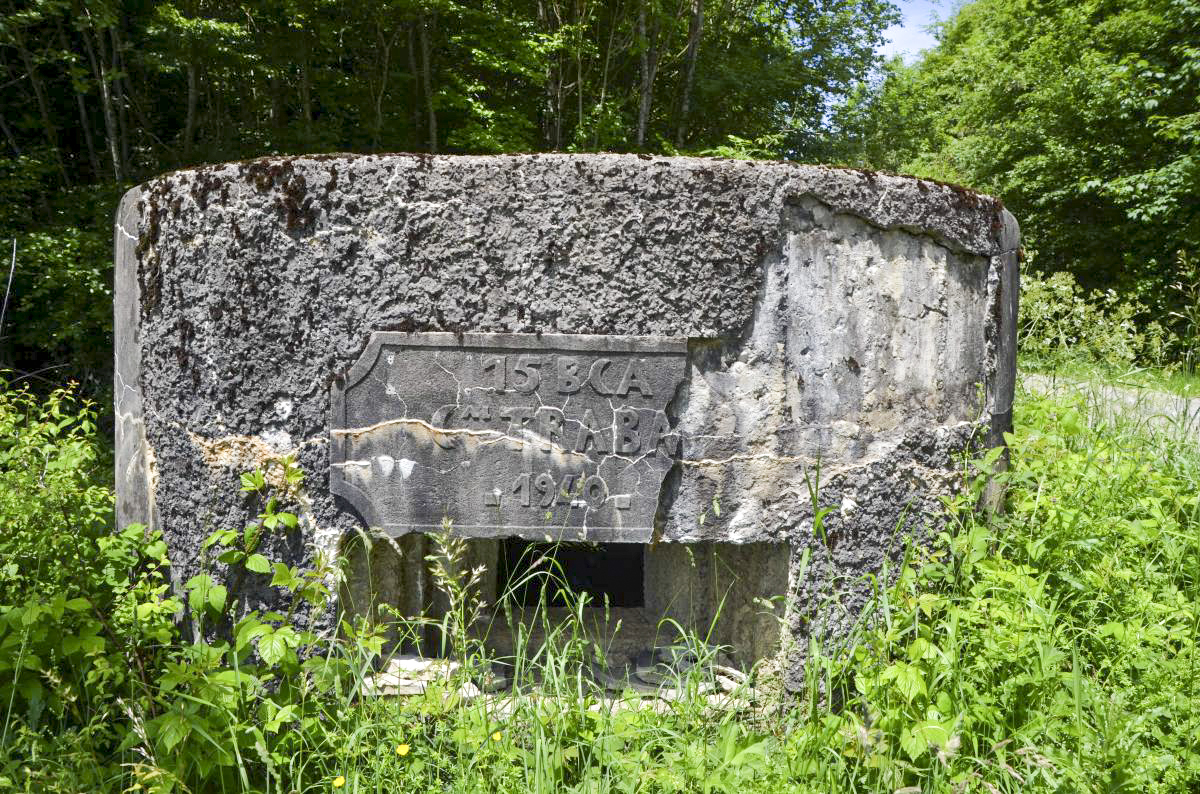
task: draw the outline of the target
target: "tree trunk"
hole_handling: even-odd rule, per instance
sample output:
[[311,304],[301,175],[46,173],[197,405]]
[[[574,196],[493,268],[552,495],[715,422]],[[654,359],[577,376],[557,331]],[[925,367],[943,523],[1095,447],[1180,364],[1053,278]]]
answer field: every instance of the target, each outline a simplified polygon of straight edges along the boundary
[[[118,26],[115,25],[109,29],[112,40],[112,69],[114,93],[116,104],[120,142],[121,159],[124,172],[129,172],[131,136],[127,105],[129,100],[126,95],[129,84],[124,68],[123,58]],[[127,92],[132,95],[131,89]]]
[[[564,70],[561,46],[552,53],[548,53],[544,73],[544,98],[543,137],[546,147],[558,151],[562,146],[562,138],[564,86]],[[563,23],[561,10],[556,0],[538,0],[538,19],[543,31],[551,38],[560,31]]]
[[424,13],[421,13],[419,21],[419,29],[422,58],[422,72],[427,109],[429,136],[429,152],[435,155],[438,151],[438,140],[437,125],[432,86],[429,23]]
[[[184,132],[183,139],[183,158],[184,165],[192,165],[192,149],[195,137],[196,119],[199,92],[198,79],[197,49],[194,34],[188,32],[187,37],[187,62],[186,66],[187,94]],[[196,18],[199,14],[199,3],[191,2],[186,5],[185,12],[187,17]]]
[[21,157],[22,151],[18,143],[9,126],[6,122],[2,114],[0,114],[0,129],[5,135],[13,152],[15,157]]
[[204,88],[204,101],[211,119],[209,137],[209,143],[216,151],[228,151],[231,147],[226,146],[225,131],[225,108],[222,95],[211,81],[202,84]]
[[[117,122],[107,68],[105,64],[106,56],[103,38],[100,31],[93,26],[91,30],[96,37],[96,46],[93,47],[86,28],[81,33],[94,75],[100,87],[102,106],[109,152],[113,169],[114,180],[119,183],[124,181],[124,172],[120,155]],[[85,10],[90,20],[92,15]]]
[[617,25],[617,15],[615,11],[609,29],[609,38],[605,53],[601,76],[598,104],[597,123],[594,128],[592,150],[599,150],[600,125],[599,120],[603,118],[604,110],[607,94],[607,87]]
[[[578,26],[575,38],[576,95],[577,125],[581,133],[584,126],[584,83],[582,51],[585,34],[584,25],[588,14],[586,2],[582,0],[576,8],[576,25]],[[578,141],[578,132],[575,137]]]
[[[88,117],[84,95],[75,87],[74,92],[82,130],[89,159],[89,163],[95,179],[100,180],[102,176],[99,158],[95,148],[90,122]],[[61,46],[64,52],[74,54],[71,50],[68,39],[60,19],[56,18],[56,25]]]
[[[541,122],[543,143],[547,148],[552,148],[553,104],[552,94],[553,74],[553,57],[552,53],[546,53],[543,74],[543,105]],[[548,34],[551,33],[548,13],[545,2],[540,0],[537,4],[537,20],[542,31]]]
[[561,53],[556,57],[555,101],[554,124],[554,151],[562,150],[562,135],[565,99],[565,75],[566,69]]
[[417,142],[420,138],[421,120],[421,73],[417,63],[417,55],[416,28],[418,23],[414,22],[407,26],[407,33],[408,45],[407,50],[409,70],[412,82],[411,113],[412,136],[411,140],[414,150],[418,148]]
[[637,25],[639,39],[640,75],[639,108],[635,144],[640,149],[644,147],[648,123],[653,100],[653,86],[658,65],[657,32],[657,21],[652,29],[648,29],[646,9],[647,0],[642,0],[639,4]]
[[189,59],[187,67],[187,79],[188,87],[186,115],[183,146],[183,157],[185,165],[190,165],[198,102],[198,92],[197,69],[194,57]]
[[382,52],[382,58],[379,88],[375,98],[375,120],[372,147],[372,151],[378,151],[383,124],[383,113],[382,106],[386,91],[390,68],[390,55],[401,30],[398,26],[389,39],[379,25],[377,29],[377,36]]
[[305,58],[301,65],[300,93],[305,135],[305,145],[311,145],[313,115],[308,58],[306,53]]
[[285,111],[285,105],[283,95],[283,81],[280,76],[280,67],[276,65],[271,68],[270,75],[271,109],[271,119],[272,127],[276,130],[282,129],[286,124]]
[[699,46],[703,31],[704,13],[704,0],[692,0],[692,14],[690,23],[685,65],[685,76],[675,142],[676,148],[682,148],[686,135],[688,118],[690,110],[690,103]]
[[[44,134],[50,147],[54,154],[57,166],[64,185],[70,186],[71,182],[66,170],[58,144],[57,133],[51,118],[44,88],[38,75],[31,54],[25,44],[22,36],[18,33],[13,38],[34,92],[40,115]],[[14,29],[19,32],[19,27]]]

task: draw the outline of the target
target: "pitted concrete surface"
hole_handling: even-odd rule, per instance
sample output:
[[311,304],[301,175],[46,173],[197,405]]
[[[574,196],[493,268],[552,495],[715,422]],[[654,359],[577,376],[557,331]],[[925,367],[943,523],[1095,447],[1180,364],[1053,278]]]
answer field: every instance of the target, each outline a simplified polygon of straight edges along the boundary
[[[294,452],[307,473],[301,531],[276,539],[274,552],[305,563],[363,529],[360,516],[329,490],[330,385],[362,354],[374,330],[639,335],[689,338],[687,375],[670,408],[684,443],[659,505],[659,542],[775,543],[792,562],[784,589],[794,632],[845,628],[865,599],[864,577],[937,519],[941,497],[959,485],[963,455],[972,445],[995,444],[1010,422],[1014,374],[1018,232],[1012,217],[993,198],[913,178],[789,164],[620,155],[455,157],[335,155],[251,161],[172,173],[128,192],[117,214],[116,304],[119,521],[150,523],[165,530],[177,576],[185,580],[198,565],[201,541],[212,529],[242,526],[258,508],[238,495],[238,473],[276,454]],[[420,556],[421,540],[405,539],[372,574],[410,581],[399,559]],[[818,506],[833,506],[822,532],[813,532],[814,492]],[[395,589],[352,580],[348,593]],[[263,582],[250,601],[271,597]]]

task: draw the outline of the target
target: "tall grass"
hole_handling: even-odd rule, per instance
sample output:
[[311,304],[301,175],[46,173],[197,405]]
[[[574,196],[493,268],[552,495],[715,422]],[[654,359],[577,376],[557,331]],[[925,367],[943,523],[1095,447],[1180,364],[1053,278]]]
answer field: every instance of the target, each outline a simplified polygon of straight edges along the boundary
[[[4,720],[15,725],[0,772],[0,791],[144,790],[241,791],[667,792],[1176,791],[1200,789],[1200,680],[1195,649],[1200,635],[1200,455],[1189,435],[1131,413],[1101,411],[1084,396],[1022,396],[1018,404],[1004,513],[986,516],[974,510],[986,475],[967,466],[963,494],[947,502],[948,523],[931,548],[914,548],[885,580],[852,634],[836,641],[811,640],[803,655],[805,687],[794,693],[768,688],[755,672],[729,696],[714,697],[716,654],[706,637],[664,625],[663,632],[690,646],[702,662],[665,682],[663,697],[607,692],[589,672],[608,644],[591,627],[586,596],[566,594],[562,602],[518,610],[510,597],[524,582],[514,581],[499,606],[482,604],[459,542],[444,539],[431,564],[449,606],[433,632],[462,665],[414,697],[369,697],[367,682],[383,664],[383,627],[351,626],[310,658],[272,721],[254,690],[208,704],[235,713],[233,731],[258,731],[260,743],[191,734],[168,749],[137,731],[138,710],[113,706],[108,717],[123,726],[124,743],[99,754],[81,730],[39,733],[11,709]],[[492,620],[516,637],[513,655],[496,660],[483,639]],[[241,747],[223,775],[193,762],[215,752],[209,744]],[[476,692],[497,661],[509,670],[515,685],[503,692]],[[409,636],[428,635],[428,619],[392,628]],[[550,560],[524,576],[562,578]],[[104,783],[86,769],[97,762],[112,771]],[[207,674],[228,675],[220,662]]]

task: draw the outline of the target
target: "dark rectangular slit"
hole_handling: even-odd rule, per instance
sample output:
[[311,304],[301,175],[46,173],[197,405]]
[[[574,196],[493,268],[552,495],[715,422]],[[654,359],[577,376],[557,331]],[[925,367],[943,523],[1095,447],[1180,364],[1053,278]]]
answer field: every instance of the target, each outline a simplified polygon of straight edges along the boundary
[[552,607],[568,606],[568,602],[563,592],[564,586],[577,595],[585,593],[590,596],[589,606],[644,607],[644,548],[643,544],[621,543],[600,544],[573,542],[547,543],[507,538],[500,547],[500,594],[513,589],[514,603],[525,606],[537,605],[544,593],[548,605]]

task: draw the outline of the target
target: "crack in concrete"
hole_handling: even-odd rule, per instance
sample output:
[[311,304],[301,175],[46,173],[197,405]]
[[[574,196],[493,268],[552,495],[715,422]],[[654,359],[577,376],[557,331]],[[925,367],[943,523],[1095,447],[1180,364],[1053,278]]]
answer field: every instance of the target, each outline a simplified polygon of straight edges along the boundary
[[538,434],[530,432],[534,439],[517,437],[503,432],[491,429],[478,430],[467,428],[449,428],[436,426],[422,419],[410,418],[388,419],[365,427],[340,429],[336,427],[330,431],[333,435],[357,438],[392,426],[418,426],[430,433],[452,436],[462,436],[487,439],[483,444],[488,445],[508,441],[523,447],[539,444],[551,445],[552,451],[562,455],[581,458],[588,461],[593,460],[584,453],[569,450]]
[[759,460],[769,460],[782,463],[812,463],[812,458],[805,456],[782,456],[775,453],[740,453],[717,459],[706,458],[702,459],[688,459],[684,458],[678,459],[679,464],[698,467],[705,466],[725,465],[733,462]]

